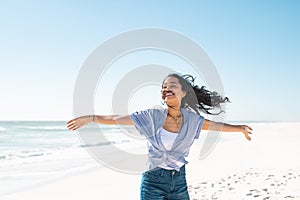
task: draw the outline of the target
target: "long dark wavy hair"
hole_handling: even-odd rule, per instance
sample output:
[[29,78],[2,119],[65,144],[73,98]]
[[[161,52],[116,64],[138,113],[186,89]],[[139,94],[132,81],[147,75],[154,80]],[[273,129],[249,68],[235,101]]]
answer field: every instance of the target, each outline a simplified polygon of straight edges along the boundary
[[[205,89],[205,86],[199,87],[200,86],[194,84],[195,78],[192,76],[188,74],[184,75],[181,75],[174,73],[168,75],[165,79],[169,77],[174,77],[178,79],[182,87],[182,90],[186,92],[186,96],[182,98],[181,105],[182,108],[192,109],[193,110],[197,113],[203,112],[207,114],[213,115],[217,115],[225,111],[220,107],[222,103],[230,102],[228,97],[223,97],[216,92],[212,92],[208,90]],[[213,110],[219,110],[216,112],[210,112]]]

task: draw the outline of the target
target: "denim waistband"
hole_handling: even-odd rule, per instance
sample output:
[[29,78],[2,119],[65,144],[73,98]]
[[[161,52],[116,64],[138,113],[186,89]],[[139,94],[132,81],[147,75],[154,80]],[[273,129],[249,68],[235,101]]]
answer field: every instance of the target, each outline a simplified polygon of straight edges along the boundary
[[165,169],[158,167],[150,170],[147,172],[155,172],[155,173],[160,175],[161,176],[169,176],[171,177],[176,176],[185,175],[185,165],[183,165],[180,169],[179,171],[175,170],[171,170]]

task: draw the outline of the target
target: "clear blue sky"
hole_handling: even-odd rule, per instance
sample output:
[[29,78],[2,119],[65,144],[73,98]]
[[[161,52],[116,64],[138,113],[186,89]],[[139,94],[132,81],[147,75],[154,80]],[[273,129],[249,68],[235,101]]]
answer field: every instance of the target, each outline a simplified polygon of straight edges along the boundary
[[[261,1],[257,0],[235,1],[98,1],[12,1],[0,1],[0,81],[0,120],[44,120],[48,119],[65,120],[72,118],[73,112],[73,92],[76,78],[82,64],[91,52],[104,41],[122,32],[144,27],[159,27],[177,31],[191,38],[204,48],[216,65],[223,81],[226,95],[231,99],[232,103],[227,106],[227,120],[282,121],[300,121],[300,112],[299,105],[300,95],[299,91],[300,79],[300,2],[295,0],[283,1]],[[96,105],[97,112],[101,112],[101,105]]]

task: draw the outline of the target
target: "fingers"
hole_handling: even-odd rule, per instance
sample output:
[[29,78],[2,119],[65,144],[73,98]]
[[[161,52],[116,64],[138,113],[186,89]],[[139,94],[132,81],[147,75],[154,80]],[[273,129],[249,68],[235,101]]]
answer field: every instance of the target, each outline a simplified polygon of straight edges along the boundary
[[251,137],[247,135],[245,135],[246,139],[249,141],[251,141]]
[[71,124],[71,123],[75,122],[76,119],[71,119],[73,120],[68,121],[67,124]]
[[253,133],[250,131],[252,131],[254,130],[250,127],[246,125],[242,125],[242,127],[243,131],[242,131],[245,137],[248,141],[251,141],[251,137],[248,135]]
[[250,127],[246,125],[243,125],[243,129],[244,131],[242,132],[246,132],[248,134],[252,134],[253,129]]
[[78,129],[79,127],[75,125],[73,125],[66,128],[69,128],[67,129],[74,131]]
[[79,128],[80,127],[76,124],[76,120],[74,119],[67,122],[67,129],[75,131],[73,130],[75,130]]
[[249,134],[252,134],[252,130],[248,131],[250,130],[245,131]]
[[[251,137],[247,134],[249,134],[249,132],[246,131],[242,133],[244,134],[244,135],[247,140],[251,141]],[[251,134],[252,133],[250,133],[250,134]]]
[[254,130],[250,127],[250,126],[246,126],[247,129],[251,131],[247,131],[251,134],[253,133],[249,132]]
[[253,130],[250,126],[246,125],[242,125],[244,130],[248,130],[247,129],[252,131]]

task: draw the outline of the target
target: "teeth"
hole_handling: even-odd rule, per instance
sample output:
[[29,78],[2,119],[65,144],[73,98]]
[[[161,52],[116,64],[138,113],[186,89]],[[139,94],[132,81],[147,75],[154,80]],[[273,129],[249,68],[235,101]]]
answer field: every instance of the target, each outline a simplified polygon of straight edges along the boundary
[[174,94],[172,93],[166,93],[166,96],[172,96]]

